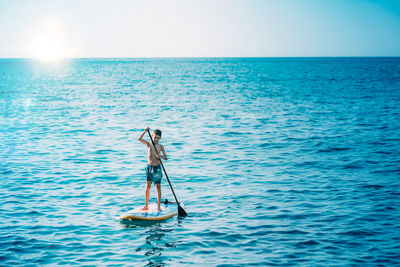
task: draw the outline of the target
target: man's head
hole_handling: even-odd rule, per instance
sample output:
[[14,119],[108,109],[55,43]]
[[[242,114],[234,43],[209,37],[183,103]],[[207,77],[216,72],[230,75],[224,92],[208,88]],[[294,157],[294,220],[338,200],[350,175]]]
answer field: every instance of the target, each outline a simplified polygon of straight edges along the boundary
[[161,130],[157,129],[155,129],[152,136],[155,143],[158,143],[161,138],[162,133]]

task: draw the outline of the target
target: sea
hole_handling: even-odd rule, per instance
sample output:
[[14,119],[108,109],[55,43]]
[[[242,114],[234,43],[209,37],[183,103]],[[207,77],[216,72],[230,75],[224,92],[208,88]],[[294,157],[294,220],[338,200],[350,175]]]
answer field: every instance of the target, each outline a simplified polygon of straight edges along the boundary
[[[43,62],[31,59],[0,59],[0,266],[341,266],[400,266],[400,58],[357,58],[166,58],[74,59],[56,62]],[[144,204],[146,177],[147,149],[138,139],[146,127],[162,130],[162,140],[168,159],[163,163],[179,202],[183,203],[188,217],[173,217],[165,221],[141,225],[119,221],[120,214]],[[162,199],[175,200],[164,174],[162,182]],[[155,186],[150,191],[150,203],[157,202]]]

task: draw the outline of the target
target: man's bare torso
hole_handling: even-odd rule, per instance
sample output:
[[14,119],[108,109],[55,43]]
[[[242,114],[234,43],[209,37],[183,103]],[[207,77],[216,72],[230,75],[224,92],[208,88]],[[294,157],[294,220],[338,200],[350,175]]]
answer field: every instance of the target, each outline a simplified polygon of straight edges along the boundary
[[[157,154],[152,144],[149,144],[147,148],[148,150],[148,164],[152,166],[157,166],[161,164],[159,159],[157,158]],[[160,154],[161,150],[161,144],[156,144],[156,148],[158,153]]]

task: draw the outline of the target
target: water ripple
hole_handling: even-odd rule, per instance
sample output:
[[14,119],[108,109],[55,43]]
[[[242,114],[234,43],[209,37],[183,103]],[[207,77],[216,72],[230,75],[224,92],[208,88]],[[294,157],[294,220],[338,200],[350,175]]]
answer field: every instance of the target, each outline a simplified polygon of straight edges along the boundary
[[[399,97],[399,58],[323,58],[273,59],[263,58],[221,59],[205,58],[201,59],[87,59],[73,60],[61,68],[44,67],[27,60],[0,60],[0,217],[0,265],[9,266],[31,265],[156,266],[206,265],[215,266],[292,266],[399,265],[400,172]],[[144,203],[146,148],[137,140],[146,125],[164,130],[162,140],[169,158],[165,165],[176,193],[190,216],[142,225],[119,222],[119,214]],[[162,189],[163,197],[174,199],[164,178]],[[155,201],[154,187],[151,193],[151,202]]]

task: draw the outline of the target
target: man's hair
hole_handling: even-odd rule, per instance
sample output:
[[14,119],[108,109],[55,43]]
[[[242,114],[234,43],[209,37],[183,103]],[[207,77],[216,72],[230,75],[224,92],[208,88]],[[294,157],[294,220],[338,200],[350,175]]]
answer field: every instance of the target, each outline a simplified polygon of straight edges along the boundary
[[157,129],[155,129],[154,132],[155,135],[159,135],[161,138],[162,133],[161,130]]

